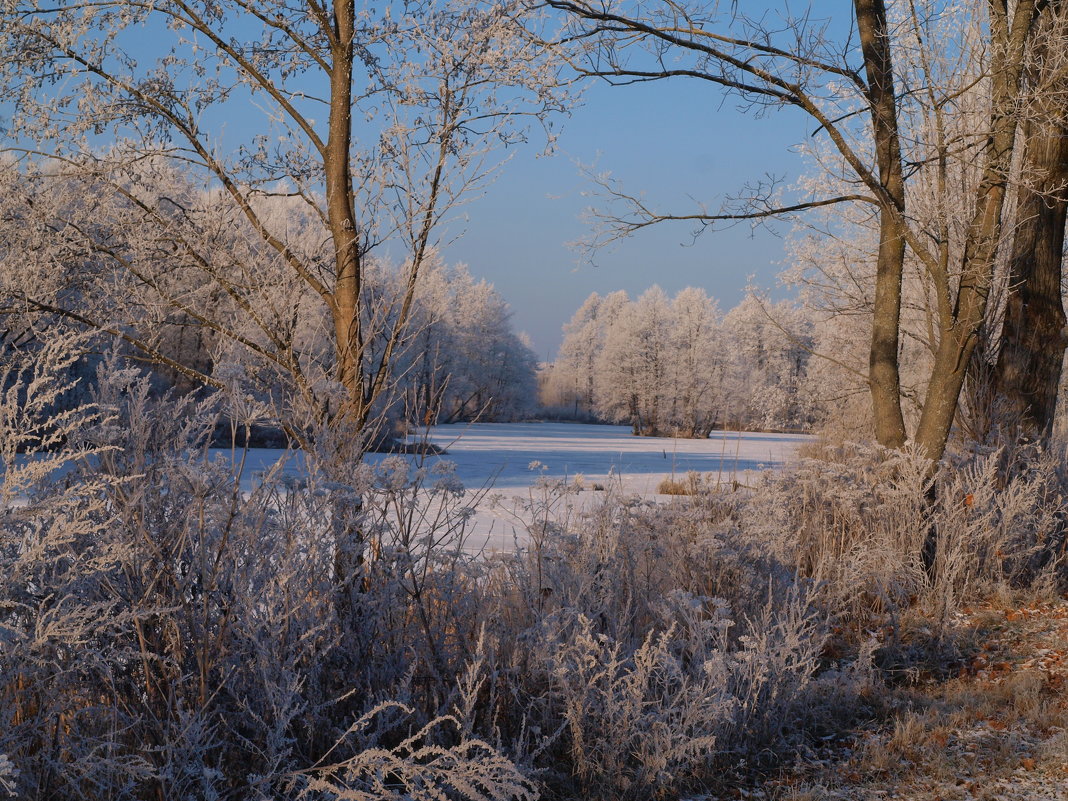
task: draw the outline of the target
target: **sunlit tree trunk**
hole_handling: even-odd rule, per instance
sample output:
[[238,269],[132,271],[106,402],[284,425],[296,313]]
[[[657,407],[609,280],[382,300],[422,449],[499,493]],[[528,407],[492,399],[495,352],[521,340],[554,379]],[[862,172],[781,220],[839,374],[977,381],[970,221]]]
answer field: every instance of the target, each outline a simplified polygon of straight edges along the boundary
[[883,447],[900,448],[907,437],[902,411],[899,366],[899,339],[903,268],[906,246],[894,213],[905,213],[905,193],[890,41],[887,30],[886,8],[883,0],[854,0],[866,73],[879,180],[885,191],[884,205],[892,203],[893,209],[883,208],[880,213],[880,230],[871,343],[869,379],[876,439]]
[[951,320],[943,322],[930,381],[915,439],[918,446],[932,459],[940,459],[945,450],[970,360],[978,341],[979,330],[985,319],[997,251],[1003,234],[1003,215],[1014,143],[1018,127],[1020,91],[1025,49],[1034,27],[1035,2],[1019,2],[1010,17],[1007,0],[993,0],[990,4],[992,61],[991,66],[991,112],[986,164],[976,195],[975,211],[967,233],[958,292]]

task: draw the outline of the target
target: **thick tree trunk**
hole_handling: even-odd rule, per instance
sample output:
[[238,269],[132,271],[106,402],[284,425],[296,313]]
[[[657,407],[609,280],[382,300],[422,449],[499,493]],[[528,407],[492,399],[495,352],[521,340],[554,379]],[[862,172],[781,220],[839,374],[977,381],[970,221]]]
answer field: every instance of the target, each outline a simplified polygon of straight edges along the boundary
[[869,368],[869,380],[877,442],[888,448],[900,448],[907,439],[901,405],[899,362],[899,333],[905,241],[893,216],[894,211],[903,212],[905,208],[905,187],[902,168],[897,109],[894,90],[893,65],[887,28],[886,8],[883,0],[854,0],[868,86],[868,95],[880,182],[886,193],[880,215],[880,230]]
[[995,376],[998,396],[1011,420],[1018,422],[1021,435],[1035,440],[1050,434],[1054,418],[1066,343],[1064,332],[1066,320],[1061,294],[1062,264],[1068,196],[1068,103],[1042,102],[1038,118],[1028,124],[1025,139],[1024,185],[1021,189],[1017,210],[1018,221],[1010,266],[1010,282],[1000,350]]
[[976,195],[976,209],[968,229],[961,269],[960,281],[950,325],[943,325],[915,441],[928,458],[937,463],[943,456],[957,408],[961,390],[986,312],[997,252],[1003,231],[1002,219],[1014,144],[1018,126],[1020,93],[1025,50],[1035,22],[1035,0],[1020,0],[1010,18],[1007,2],[991,0],[991,31],[993,58],[991,64],[991,115],[985,167]]
[[[1003,213],[1018,123],[1025,55],[1035,22],[1035,0],[1019,0],[1010,19],[1008,0],[990,0],[990,31],[992,48],[990,125],[985,152],[986,161],[976,196],[975,211],[967,232],[957,293],[951,319],[944,320],[915,441],[920,451],[930,459],[932,477],[944,454],[958,406],[961,391],[986,313],[997,253],[1003,230]],[[925,569],[932,581],[936,578],[939,533],[933,523],[926,536],[921,555]],[[929,492],[929,502],[936,502],[936,490],[932,481]]]

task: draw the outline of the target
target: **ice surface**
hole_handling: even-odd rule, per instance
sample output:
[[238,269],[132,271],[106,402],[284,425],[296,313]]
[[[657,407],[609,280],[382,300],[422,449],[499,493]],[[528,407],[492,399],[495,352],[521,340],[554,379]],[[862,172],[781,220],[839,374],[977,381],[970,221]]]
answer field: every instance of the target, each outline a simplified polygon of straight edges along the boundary
[[[459,477],[470,491],[492,482],[492,496],[478,504],[470,544],[492,550],[511,547],[525,538],[525,530],[516,520],[516,500],[527,497],[538,476],[571,480],[580,475],[587,490],[580,495],[580,504],[596,502],[599,494],[591,491],[594,484],[619,487],[626,493],[655,498],[658,484],[666,477],[684,478],[689,470],[709,475],[712,481],[728,485],[735,480],[746,482],[754,472],[777,467],[792,457],[807,435],[763,433],[716,432],[707,440],[637,437],[631,435],[629,427],[562,423],[473,424],[432,427],[427,439],[449,451],[443,458],[454,462]],[[532,470],[531,462],[541,465]]]

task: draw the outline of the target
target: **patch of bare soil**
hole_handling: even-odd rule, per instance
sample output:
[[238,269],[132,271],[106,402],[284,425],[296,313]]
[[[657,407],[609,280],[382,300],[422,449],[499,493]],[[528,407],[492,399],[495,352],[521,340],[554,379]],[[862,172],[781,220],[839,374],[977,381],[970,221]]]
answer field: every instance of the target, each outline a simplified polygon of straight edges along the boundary
[[910,680],[888,690],[879,718],[836,738],[759,786],[731,791],[735,797],[788,801],[906,799],[913,801],[1068,801],[1068,598],[1022,605],[990,605],[962,610],[951,628],[960,647],[951,671],[916,670]]

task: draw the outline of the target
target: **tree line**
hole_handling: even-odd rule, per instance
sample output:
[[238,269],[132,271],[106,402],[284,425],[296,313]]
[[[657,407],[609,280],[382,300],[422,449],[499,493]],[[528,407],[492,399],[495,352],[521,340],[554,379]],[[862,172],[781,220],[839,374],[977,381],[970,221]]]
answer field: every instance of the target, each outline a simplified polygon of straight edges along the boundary
[[810,427],[818,411],[807,377],[813,327],[803,311],[786,302],[770,305],[751,294],[724,315],[715,301],[699,288],[684,288],[672,300],[656,285],[632,301],[622,290],[603,297],[595,293],[588,297],[564,329],[565,336],[557,359],[549,368],[542,400],[555,414],[629,424],[636,435],[706,438],[714,428],[794,430]]

